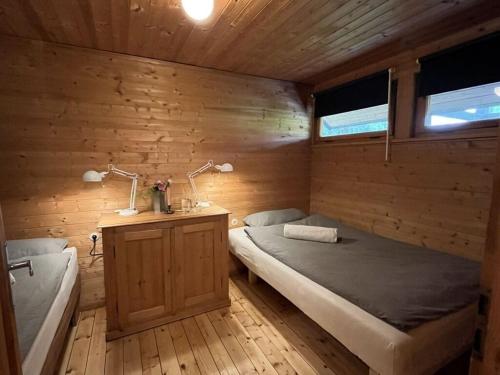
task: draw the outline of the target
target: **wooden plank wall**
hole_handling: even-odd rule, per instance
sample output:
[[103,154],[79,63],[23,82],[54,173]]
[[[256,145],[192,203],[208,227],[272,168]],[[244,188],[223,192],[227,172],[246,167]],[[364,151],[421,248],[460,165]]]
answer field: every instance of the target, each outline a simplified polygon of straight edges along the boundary
[[309,205],[309,120],[304,100],[304,89],[287,82],[264,79],[110,53],[7,37],[0,37],[0,173],[2,180],[0,195],[9,239],[49,236],[69,238],[70,246],[78,246],[82,281],[82,304],[84,308],[101,305],[104,300],[102,259],[90,259],[88,234],[94,230],[102,213],[127,206],[131,181],[118,176],[111,177],[102,184],[83,183],[81,177],[84,171],[91,169],[104,170],[109,162],[123,169],[140,173],[138,207],[145,210],[152,204],[147,189],[157,178],[172,178],[174,182],[173,194],[175,206],[190,192],[185,175],[212,159],[217,163],[232,162],[236,170],[229,174],[207,173],[197,178],[198,189],[220,205],[232,211],[231,219],[241,220],[246,214],[259,210],[294,206],[307,210]]
[[492,174],[494,169],[496,152],[496,139],[491,139],[479,140],[457,140],[396,143],[392,145],[392,159],[390,163],[384,161],[385,145],[380,143],[359,145],[331,146],[314,146],[312,154],[311,187],[311,212],[319,212],[340,219],[345,222],[380,235],[478,260],[482,259],[492,188]]
[[477,260],[482,260],[491,196],[496,153],[496,129],[445,132],[441,134],[414,135],[414,112],[415,74],[419,68],[416,62],[417,58],[499,30],[500,19],[496,18],[478,25],[472,26],[399,54],[387,54],[374,62],[352,61],[350,66],[340,66],[324,76],[323,81],[315,86],[314,91],[318,91],[362,77],[384,69],[393,68],[398,83],[391,162],[385,162],[385,143],[380,140],[354,140],[350,143],[318,143],[312,147],[311,192],[311,212],[319,212],[334,217],[361,228],[384,236]]

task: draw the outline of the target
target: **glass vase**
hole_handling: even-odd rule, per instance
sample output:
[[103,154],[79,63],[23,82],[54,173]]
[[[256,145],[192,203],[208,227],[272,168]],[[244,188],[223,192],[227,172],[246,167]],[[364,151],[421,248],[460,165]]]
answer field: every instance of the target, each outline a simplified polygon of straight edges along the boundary
[[162,212],[161,207],[162,209],[162,199],[164,203],[164,197],[162,192],[158,191],[154,191],[152,196],[153,202],[153,210],[155,214],[158,214]]

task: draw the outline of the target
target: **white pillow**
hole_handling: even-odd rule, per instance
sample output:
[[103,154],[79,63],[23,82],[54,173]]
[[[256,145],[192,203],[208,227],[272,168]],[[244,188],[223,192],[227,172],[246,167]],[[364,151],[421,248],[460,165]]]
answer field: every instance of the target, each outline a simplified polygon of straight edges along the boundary
[[9,272],[10,282],[10,284],[11,286],[15,284],[16,281],[14,276],[13,276],[11,272]]
[[301,225],[285,224],[284,229],[284,237],[294,239],[320,242],[333,243],[337,243],[337,228]]
[[9,260],[52,253],[61,253],[66,248],[68,241],[62,238],[37,238],[33,239],[13,240],[6,241],[7,257]]

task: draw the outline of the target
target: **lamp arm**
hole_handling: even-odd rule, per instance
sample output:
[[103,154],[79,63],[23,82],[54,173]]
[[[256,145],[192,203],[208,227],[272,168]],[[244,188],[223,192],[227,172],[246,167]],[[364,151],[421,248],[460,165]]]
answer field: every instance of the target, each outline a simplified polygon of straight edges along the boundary
[[187,174],[191,187],[195,197],[195,202],[199,202],[199,196],[197,188],[195,183],[194,180],[195,177],[203,173],[213,167],[214,167],[214,163],[213,160],[209,160],[206,164],[194,171]]
[[108,173],[111,172],[112,172],[119,175],[130,178],[137,178],[139,174],[135,173],[127,172],[117,168],[112,164],[109,164],[108,167]]
[[188,176],[192,191],[193,191],[195,199],[195,203],[198,202],[198,191],[195,184],[193,176]]
[[207,163],[198,169],[192,172],[188,173],[188,177],[191,178],[193,178],[211,168],[215,165],[214,164],[213,160],[209,160]]
[[131,210],[135,210],[135,205],[137,189],[137,184],[139,175],[137,173],[133,173],[122,170],[117,168],[112,164],[108,164],[108,171],[103,173],[107,174],[112,173],[125,177],[132,179],[132,183],[129,201],[129,209]]
[[132,185],[130,199],[129,204],[129,208],[133,210],[134,209],[135,209],[136,194],[137,190],[137,176],[136,176],[132,178]]

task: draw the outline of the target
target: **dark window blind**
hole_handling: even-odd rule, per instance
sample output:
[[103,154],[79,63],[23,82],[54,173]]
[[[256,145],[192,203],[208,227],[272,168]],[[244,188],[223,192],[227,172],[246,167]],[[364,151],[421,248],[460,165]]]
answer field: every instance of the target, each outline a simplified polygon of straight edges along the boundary
[[387,70],[379,73],[332,88],[315,94],[315,117],[321,117],[380,105],[387,104],[388,83],[389,75]]
[[421,65],[421,69],[418,76],[417,91],[417,96],[427,96],[481,85],[500,81],[500,31],[481,38],[419,59]]

